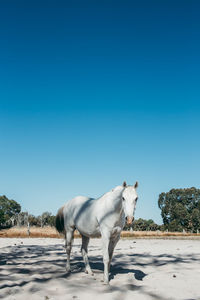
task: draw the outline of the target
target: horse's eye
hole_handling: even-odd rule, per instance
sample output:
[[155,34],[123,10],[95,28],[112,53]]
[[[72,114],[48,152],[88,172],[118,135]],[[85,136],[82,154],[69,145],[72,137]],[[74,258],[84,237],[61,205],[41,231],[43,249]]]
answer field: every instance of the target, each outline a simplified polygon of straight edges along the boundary
[[125,199],[126,198],[122,197],[122,200],[125,201]]
[[136,197],[135,202],[137,202],[138,198],[139,197]]

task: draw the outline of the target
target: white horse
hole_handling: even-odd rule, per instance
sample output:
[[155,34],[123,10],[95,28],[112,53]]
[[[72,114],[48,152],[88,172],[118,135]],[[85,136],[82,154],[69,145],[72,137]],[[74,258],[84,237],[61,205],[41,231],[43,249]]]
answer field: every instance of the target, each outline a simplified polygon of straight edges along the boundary
[[81,249],[85,266],[85,272],[94,275],[89,264],[87,253],[89,238],[94,237],[101,236],[102,238],[104,270],[104,283],[109,283],[109,271],[114,249],[120,237],[120,234],[125,224],[125,220],[129,225],[133,221],[136,204],[138,197],[136,191],[138,185],[137,181],[134,186],[127,186],[125,181],[122,186],[118,186],[113,189],[99,198],[95,199],[82,196],[78,196],[69,201],[62,207],[59,210],[56,217],[56,227],[59,232],[65,234],[65,244],[67,256],[67,260],[66,267],[67,271],[70,271],[70,255],[72,244],[74,230],[77,229],[80,233],[82,237],[82,245]]

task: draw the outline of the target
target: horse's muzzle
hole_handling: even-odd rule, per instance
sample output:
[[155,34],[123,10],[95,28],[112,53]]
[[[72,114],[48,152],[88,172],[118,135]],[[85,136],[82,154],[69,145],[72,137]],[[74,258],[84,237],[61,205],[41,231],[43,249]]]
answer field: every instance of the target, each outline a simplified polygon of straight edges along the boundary
[[128,217],[130,216],[126,217],[126,221],[127,225],[131,225],[134,219],[134,217]]

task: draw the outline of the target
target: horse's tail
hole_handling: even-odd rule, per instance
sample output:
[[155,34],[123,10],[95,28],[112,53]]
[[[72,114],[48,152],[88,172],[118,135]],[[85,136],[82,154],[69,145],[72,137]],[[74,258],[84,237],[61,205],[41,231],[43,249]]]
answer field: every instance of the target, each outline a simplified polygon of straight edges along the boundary
[[64,233],[64,215],[63,211],[64,207],[61,207],[58,211],[56,217],[55,224],[56,228],[59,233]]

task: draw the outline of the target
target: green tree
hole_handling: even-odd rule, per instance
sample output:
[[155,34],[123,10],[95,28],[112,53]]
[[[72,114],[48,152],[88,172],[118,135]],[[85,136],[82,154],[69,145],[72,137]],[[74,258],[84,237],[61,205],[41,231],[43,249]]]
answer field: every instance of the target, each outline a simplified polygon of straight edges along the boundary
[[161,216],[162,216],[165,229],[173,231],[191,230],[195,232],[200,229],[200,190],[193,187],[192,188],[182,189],[172,189],[166,193],[160,193],[158,201],[158,205],[161,210]]
[[55,216],[54,216],[49,212],[45,212],[40,216],[38,218],[38,222],[41,227],[49,225],[50,226],[54,226],[55,224]]
[[151,219],[147,220],[140,218],[136,220],[135,220],[132,225],[125,225],[124,230],[130,230],[131,227],[134,231],[153,231],[160,230],[160,225],[158,225]]
[[196,230],[200,230],[200,210],[196,208],[194,208],[191,213],[191,222],[193,226],[193,231],[196,232],[198,231]]
[[1,196],[0,197],[0,226],[1,228],[8,225],[10,218],[20,213],[21,209],[21,206],[17,202],[13,200],[9,200],[5,195]]
[[28,217],[28,219],[30,226],[39,226],[40,225],[39,222],[38,218],[33,215],[30,214]]

